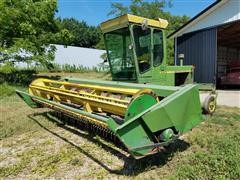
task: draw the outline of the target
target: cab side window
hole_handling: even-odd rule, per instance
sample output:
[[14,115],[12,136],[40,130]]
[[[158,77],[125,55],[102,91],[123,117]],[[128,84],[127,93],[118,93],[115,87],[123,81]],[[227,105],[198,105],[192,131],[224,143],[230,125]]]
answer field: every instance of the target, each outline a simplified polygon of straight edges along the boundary
[[162,63],[163,59],[163,34],[161,30],[158,30],[154,29],[153,34],[153,65],[156,66],[160,65]]

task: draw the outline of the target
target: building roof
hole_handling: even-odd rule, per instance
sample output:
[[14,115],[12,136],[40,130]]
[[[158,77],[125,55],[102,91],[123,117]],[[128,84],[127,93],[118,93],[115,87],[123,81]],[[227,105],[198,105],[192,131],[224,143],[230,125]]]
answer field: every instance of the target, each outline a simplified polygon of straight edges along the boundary
[[129,23],[132,23],[141,24],[145,22],[146,22],[148,26],[150,26],[158,28],[166,28],[168,25],[168,21],[160,18],[157,20],[150,19],[142,17],[129,14],[126,14],[119,17],[111,19],[100,24],[101,28],[101,29],[103,33],[118,29],[124,27],[128,26]]
[[212,4],[195,16],[191,19],[189,21],[174,32],[167,37],[172,38],[174,38],[183,35],[183,34],[203,29],[210,27],[212,27],[227,23],[238,20],[240,19],[240,1],[236,0],[217,0]]

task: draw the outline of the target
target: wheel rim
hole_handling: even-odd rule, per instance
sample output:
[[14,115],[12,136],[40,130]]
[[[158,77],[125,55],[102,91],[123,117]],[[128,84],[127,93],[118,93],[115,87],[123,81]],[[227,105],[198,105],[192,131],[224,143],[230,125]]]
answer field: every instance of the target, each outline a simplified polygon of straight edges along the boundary
[[215,100],[209,102],[209,108],[208,106],[209,112],[211,112],[211,113],[215,111],[216,107],[216,105]]

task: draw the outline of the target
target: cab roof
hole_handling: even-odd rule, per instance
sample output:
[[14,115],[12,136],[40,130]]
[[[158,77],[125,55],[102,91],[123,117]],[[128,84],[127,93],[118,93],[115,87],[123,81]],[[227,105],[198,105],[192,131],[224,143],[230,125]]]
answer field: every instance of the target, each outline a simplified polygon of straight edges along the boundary
[[126,27],[131,23],[138,24],[147,23],[147,25],[153,27],[157,28],[161,28],[165,29],[168,25],[168,21],[160,18],[157,20],[150,19],[142,17],[129,14],[126,14],[119,17],[112,19],[109,20],[102,23],[101,24],[100,26],[103,33],[109,32],[111,31],[125,27]]

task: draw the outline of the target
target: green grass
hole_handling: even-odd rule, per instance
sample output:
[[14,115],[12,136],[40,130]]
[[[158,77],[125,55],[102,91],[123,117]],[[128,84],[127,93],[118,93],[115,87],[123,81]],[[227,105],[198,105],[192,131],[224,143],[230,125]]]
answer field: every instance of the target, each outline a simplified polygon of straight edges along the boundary
[[32,149],[27,151],[26,151],[22,153],[17,154],[17,157],[19,160],[16,164],[0,168],[0,177],[6,177],[10,175],[12,176],[16,175],[21,172],[24,168],[26,168],[29,163],[30,163],[32,158],[35,156],[41,155],[42,150],[35,148]]
[[[43,113],[47,110],[44,109],[40,110],[41,111],[32,109],[25,104],[16,94],[13,94],[13,95],[5,97],[1,99],[0,100],[0,111],[1,109],[0,116],[0,140],[4,138],[10,137],[14,135],[18,135],[31,131],[37,131],[41,129],[41,127],[34,122],[29,116],[34,116],[34,113]],[[50,122],[47,118],[41,115],[40,117],[41,119],[47,127],[51,127],[55,125],[54,124]]]
[[0,98],[5,98],[3,97],[9,96],[15,93],[14,89],[11,85],[10,87],[6,82],[1,84],[0,85]]
[[175,173],[174,177],[179,177],[192,179],[196,179],[200,177],[204,179],[239,179],[240,177],[240,123],[240,110],[236,108],[221,108],[202,125],[194,132],[189,135],[188,139],[191,145],[197,148],[186,158],[184,158],[180,164],[178,164],[177,170]]
[[240,166],[239,162],[240,158],[239,152],[240,146],[239,141],[240,143],[240,133],[237,129],[236,132],[226,132],[220,136],[205,137],[209,135],[205,134],[199,135],[198,139],[206,143],[199,148],[198,151],[191,155],[183,161],[183,164],[179,166],[177,172],[175,176],[178,177],[188,178],[195,179],[201,177],[204,179],[219,179],[223,178],[232,179],[238,179],[240,176]]
[[6,82],[2,83],[0,83],[0,99],[4,98],[5,97],[11,96],[11,95],[15,94],[15,90],[18,89],[24,91],[28,88],[21,86],[17,85],[13,85],[9,84]]
[[39,160],[37,163],[37,165],[32,169],[32,173],[44,174],[45,175],[50,175],[58,170],[60,170],[58,166],[58,164],[64,163],[73,165],[74,166],[80,166],[84,164],[83,160],[82,160],[80,155],[79,157],[77,150],[70,146],[66,147],[62,147],[58,152],[54,154],[50,154],[43,156]]

